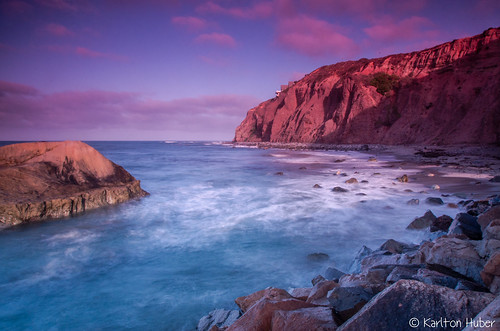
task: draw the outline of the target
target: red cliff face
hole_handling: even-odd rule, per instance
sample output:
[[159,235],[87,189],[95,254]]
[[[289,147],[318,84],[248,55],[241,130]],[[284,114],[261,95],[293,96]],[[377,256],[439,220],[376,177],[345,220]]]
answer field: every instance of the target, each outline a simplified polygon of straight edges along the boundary
[[393,55],[382,58],[343,62],[319,68],[283,91],[276,97],[262,103],[249,111],[246,117],[236,130],[235,142],[259,142],[354,143],[407,144],[459,144],[500,143],[500,28],[494,28],[476,36],[457,40],[418,52]]

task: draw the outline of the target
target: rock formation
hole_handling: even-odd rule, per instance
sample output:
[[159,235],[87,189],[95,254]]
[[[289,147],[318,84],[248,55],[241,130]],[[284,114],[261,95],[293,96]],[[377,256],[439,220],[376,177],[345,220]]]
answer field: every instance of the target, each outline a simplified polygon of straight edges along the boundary
[[274,142],[289,143],[293,142],[339,144],[469,144],[500,143],[500,33],[500,28],[492,28],[477,36],[452,41],[422,51],[388,56],[382,58],[343,62],[319,68],[283,90],[278,96],[262,103],[249,111],[246,117],[236,130],[234,142]]
[[95,149],[84,143],[76,141],[64,142],[41,142],[16,144],[0,147],[0,224],[13,225],[25,222],[68,216],[91,209],[123,202],[130,199],[144,196],[149,194],[140,188],[140,182],[120,166],[115,164],[106,158]]

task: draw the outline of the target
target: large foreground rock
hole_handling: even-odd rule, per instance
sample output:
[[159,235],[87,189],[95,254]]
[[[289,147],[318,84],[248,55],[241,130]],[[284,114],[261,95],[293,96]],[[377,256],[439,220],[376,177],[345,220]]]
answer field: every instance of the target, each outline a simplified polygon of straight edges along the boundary
[[[400,330],[411,330],[410,323],[419,326],[418,330],[432,329],[432,327],[425,328],[426,324],[430,325],[435,321],[446,320],[462,321],[462,328],[465,327],[466,318],[472,319],[489,304],[494,300],[493,294],[469,291],[459,291],[435,285],[429,285],[413,280],[401,280],[380,293],[364,306],[360,311],[338,329],[343,331]],[[443,330],[454,330],[450,325],[436,329]]]
[[144,196],[149,194],[140,188],[140,182],[120,166],[112,162],[86,143],[75,141],[64,142],[41,142],[16,144],[0,147],[0,223],[11,225],[27,222],[73,215],[88,210],[108,205],[124,202],[131,199]]

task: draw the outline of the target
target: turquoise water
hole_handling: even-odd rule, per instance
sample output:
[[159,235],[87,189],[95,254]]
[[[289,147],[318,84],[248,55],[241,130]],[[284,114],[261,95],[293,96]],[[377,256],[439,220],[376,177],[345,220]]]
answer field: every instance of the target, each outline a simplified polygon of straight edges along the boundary
[[[152,196],[120,205],[89,212],[76,217],[20,226],[0,231],[0,330],[110,330],[125,329],[148,330],[192,330],[203,315],[216,308],[235,309],[234,298],[271,286],[285,288],[310,286],[310,280],[330,264],[345,270],[361,244],[376,247],[389,238],[416,240],[415,235],[403,230],[413,218],[424,213],[428,206],[407,206],[405,201],[422,195],[403,191],[408,188],[418,191],[423,189],[416,184],[395,183],[394,178],[412,170],[383,168],[384,162],[367,162],[370,155],[352,152],[306,152],[239,148],[207,143],[122,142],[89,142],[100,152],[132,173]],[[330,261],[320,264],[307,258],[309,253],[328,253]],[[342,182],[352,176],[369,183],[350,186]],[[334,186],[348,187],[350,192],[341,194],[329,191]],[[443,214],[445,206],[433,209],[436,214]],[[338,171],[348,173],[349,177],[335,175]],[[316,183],[323,185],[321,189],[311,188]],[[457,202],[450,197],[446,202]]]

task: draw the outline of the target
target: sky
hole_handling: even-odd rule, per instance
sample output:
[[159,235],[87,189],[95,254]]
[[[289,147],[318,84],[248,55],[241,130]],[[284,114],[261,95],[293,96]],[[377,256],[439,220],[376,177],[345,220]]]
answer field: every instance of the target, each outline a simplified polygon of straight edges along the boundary
[[478,34],[490,27],[500,27],[500,0],[410,0],[90,0],[0,0],[0,140],[232,140],[236,126],[243,120],[248,110],[273,96],[280,85],[301,78],[318,67],[343,61],[379,57],[391,54],[419,50],[451,40]]

